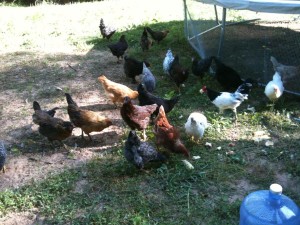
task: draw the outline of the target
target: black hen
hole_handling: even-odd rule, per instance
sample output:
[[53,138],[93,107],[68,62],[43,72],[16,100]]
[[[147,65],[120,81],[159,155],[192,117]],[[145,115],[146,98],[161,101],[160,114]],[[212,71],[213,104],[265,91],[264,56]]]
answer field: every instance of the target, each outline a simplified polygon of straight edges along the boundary
[[125,38],[125,35],[122,35],[117,43],[115,43],[108,45],[108,48],[111,50],[112,54],[118,58],[118,62],[119,64],[119,59],[120,57],[123,58],[123,56],[128,47],[128,44]]
[[152,145],[147,142],[141,142],[137,135],[135,131],[130,131],[127,140],[125,144],[124,153],[125,158],[131,163],[135,165],[138,169],[143,169],[145,165],[146,164],[151,161],[165,161],[166,157],[160,153],[156,151],[156,150]]
[[53,117],[49,115],[46,111],[41,110],[41,109],[40,105],[36,102],[35,103],[34,101],[33,106],[35,112],[32,116],[34,123],[38,124],[39,126],[39,133],[48,138],[48,140],[52,142],[53,141],[58,140],[56,141],[61,141],[69,137],[72,133],[74,126],[71,122],[67,121],[63,121],[62,119]]
[[141,106],[148,105],[157,104],[158,106],[154,113],[153,113],[156,117],[160,109],[159,108],[162,104],[166,113],[170,112],[174,107],[175,105],[179,100],[180,96],[177,96],[169,100],[158,97],[152,94],[146,90],[143,84],[139,84],[137,89],[139,94],[138,97],[140,107]]
[[141,36],[140,44],[143,51],[148,50],[149,50],[152,45],[153,45],[153,41],[148,37],[148,34],[146,28],[144,28],[144,30]]
[[218,59],[215,57],[213,57],[214,60],[216,65],[216,69],[215,76],[217,80],[224,89],[224,91],[231,92],[235,91],[243,82],[240,76],[237,71],[236,71],[232,68],[226,65]]
[[212,61],[212,57],[207,57],[209,58],[206,58],[199,60],[195,58],[192,58],[192,73],[196,76],[200,77],[202,79],[206,72],[208,72],[209,69],[211,65]]
[[132,79],[132,83],[136,83],[135,76],[142,74],[143,70],[143,64],[144,62],[147,67],[150,67],[150,64],[146,61],[139,61],[134,58],[130,57],[125,55],[124,58],[124,67],[123,65],[125,75],[130,78]]
[[254,81],[253,80],[248,78],[249,79],[247,79],[237,88],[236,92],[238,92],[242,94],[246,94],[249,95],[249,94],[252,89],[253,85],[256,82]]
[[146,27],[147,32],[149,32],[149,33],[154,40],[158,42],[156,43],[159,43],[161,41],[168,35],[169,31],[170,30],[155,31],[150,28],[151,27]]
[[184,83],[187,79],[189,75],[189,70],[184,68],[179,62],[179,56],[177,55],[175,55],[173,62],[171,64],[169,71],[169,73],[171,77],[175,83],[179,91],[180,91],[180,85]]
[[99,26],[102,37],[107,39],[108,40],[113,36],[116,31],[117,30],[111,27],[106,26],[104,23],[103,19],[101,17],[100,21],[100,25]]
[[3,141],[0,141],[0,172],[1,170],[4,174],[5,170],[5,163],[7,155],[7,152],[5,147]]
[[[36,101],[34,101],[33,104],[33,109],[36,110],[41,110],[46,113],[52,117],[54,117],[57,109],[58,109],[60,108],[56,107],[50,110],[42,110],[38,102]],[[33,122],[35,123],[34,119]]]

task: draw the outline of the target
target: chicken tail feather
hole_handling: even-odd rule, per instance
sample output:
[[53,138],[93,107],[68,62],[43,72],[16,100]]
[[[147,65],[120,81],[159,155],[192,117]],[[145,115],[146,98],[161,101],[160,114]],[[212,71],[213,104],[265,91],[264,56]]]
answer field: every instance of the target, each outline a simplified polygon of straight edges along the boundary
[[274,69],[279,66],[279,64],[275,57],[271,56],[270,61],[272,62]]
[[71,105],[76,105],[74,106],[78,107],[76,103],[74,101],[69,93],[65,93],[66,99],[68,104]]
[[41,108],[38,102],[36,101],[34,101],[33,104],[33,109],[36,110],[41,110]]

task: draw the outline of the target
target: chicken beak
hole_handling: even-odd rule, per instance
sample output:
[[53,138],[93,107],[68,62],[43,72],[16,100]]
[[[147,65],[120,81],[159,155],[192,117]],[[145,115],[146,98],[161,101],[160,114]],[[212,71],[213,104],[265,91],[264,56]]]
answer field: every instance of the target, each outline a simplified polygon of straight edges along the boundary
[[200,89],[199,91],[202,95],[204,93],[203,89]]

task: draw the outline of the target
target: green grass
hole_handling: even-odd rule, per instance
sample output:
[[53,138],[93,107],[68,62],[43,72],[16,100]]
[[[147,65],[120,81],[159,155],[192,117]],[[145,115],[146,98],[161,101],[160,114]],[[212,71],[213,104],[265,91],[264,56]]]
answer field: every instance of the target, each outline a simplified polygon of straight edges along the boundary
[[[190,160],[196,169],[188,171],[182,162],[183,156],[173,154],[168,161],[162,165],[154,164],[147,168],[147,172],[138,170],[124,159],[123,154],[125,134],[117,147],[112,147],[110,151],[76,168],[63,170],[41,181],[37,181],[17,189],[10,189],[0,193],[0,218],[12,212],[30,211],[36,209],[44,219],[45,224],[134,224],[138,225],[159,224],[208,224],[215,225],[226,224],[230,225],[238,224],[239,208],[242,200],[249,192],[260,189],[267,189],[272,182],[279,182],[277,174],[286,174],[288,181],[295,180],[294,184],[299,186],[300,169],[299,162],[299,125],[288,118],[288,114],[299,113],[298,104],[292,99],[283,97],[272,112],[262,101],[258,103],[254,100],[264,99],[263,88],[256,88],[248,102],[238,108],[239,121],[236,127],[232,121],[232,114],[229,110],[221,116],[206,96],[198,92],[204,83],[216,89],[220,88],[213,78],[208,75],[201,82],[191,74],[182,91],[180,101],[174,110],[168,114],[169,121],[181,130],[183,142],[193,155],[200,155],[200,160]],[[5,64],[0,77],[3,82],[1,89],[18,93],[25,99],[31,99],[33,94],[38,99],[50,99],[54,102],[64,99],[59,93],[49,87],[62,85],[64,89],[79,93],[85,92],[95,87],[95,80],[101,68],[93,55],[83,55],[82,51],[107,51],[107,41],[100,38],[98,33],[91,32],[86,34],[70,33],[65,41],[76,49],[76,53],[45,54],[41,57],[35,53],[35,43],[25,37],[22,47],[26,52],[10,52],[1,57]],[[116,41],[121,34],[125,33],[130,47],[128,54],[137,58],[146,59],[151,62],[151,69],[158,81],[155,94],[167,97],[176,96],[175,85],[162,73],[162,62],[167,49],[171,48],[174,54],[179,54],[181,63],[187,67],[191,67],[191,57],[197,55],[186,41],[183,32],[183,21],[175,20],[159,22],[151,18],[138,25],[129,22],[112,38],[112,42]],[[183,126],[189,114],[194,111],[202,111],[207,117],[211,125],[200,142],[196,143],[184,134]],[[138,43],[144,25],[150,25],[155,29],[170,29],[170,35],[158,45],[156,44],[147,52],[142,52]],[[268,132],[274,142],[274,147],[265,147],[264,142],[258,143],[253,142],[253,132],[260,130]],[[284,193],[300,204],[300,196],[292,187],[284,184]],[[72,70],[62,69],[65,62],[72,62],[73,67],[79,69],[85,67],[85,71],[76,73]],[[42,13],[35,13],[26,17],[34,23],[46,16]],[[19,77],[11,76],[19,62],[24,73],[19,73]],[[27,145],[39,138],[33,135],[21,141]],[[15,156],[22,153],[17,145],[11,148],[11,154]],[[257,110],[254,114],[246,110],[247,104],[254,104]],[[245,180],[253,186],[243,188],[238,184]],[[50,34],[56,36],[66,35],[57,29]],[[147,132],[151,142],[155,141],[150,127]],[[25,109],[21,114],[31,116],[31,111]],[[212,143],[212,148],[205,148],[205,142]],[[79,185],[81,190],[76,190]]]

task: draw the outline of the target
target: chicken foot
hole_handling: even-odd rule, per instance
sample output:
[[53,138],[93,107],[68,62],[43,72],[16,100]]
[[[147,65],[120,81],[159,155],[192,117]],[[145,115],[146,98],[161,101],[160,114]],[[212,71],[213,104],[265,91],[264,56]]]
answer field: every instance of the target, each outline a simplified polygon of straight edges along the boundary
[[[87,134],[91,142],[92,141],[93,141],[92,137],[89,135],[91,134]],[[82,133],[81,136],[83,140],[84,138],[84,133],[82,129]]]

